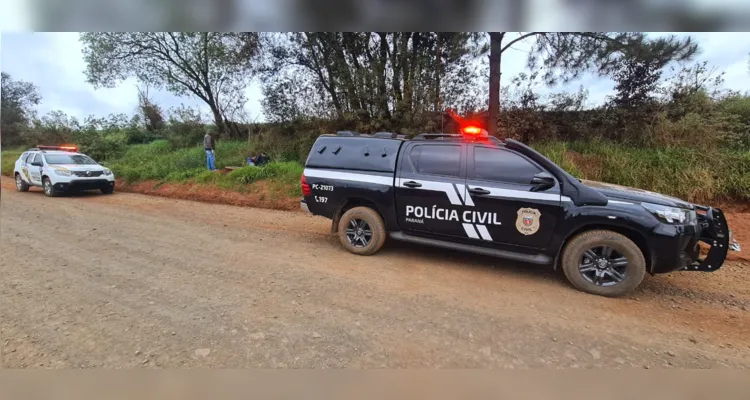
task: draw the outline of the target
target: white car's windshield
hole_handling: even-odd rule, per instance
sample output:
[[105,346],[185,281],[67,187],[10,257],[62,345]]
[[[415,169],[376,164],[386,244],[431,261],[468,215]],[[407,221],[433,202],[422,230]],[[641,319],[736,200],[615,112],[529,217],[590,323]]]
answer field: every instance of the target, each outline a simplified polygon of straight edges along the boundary
[[75,164],[86,165],[97,164],[94,160],[89,157],[85,155],[77,154],[73,155],[67,154],[45,154],[44,156],[48,164],[52,165],[57,164]]

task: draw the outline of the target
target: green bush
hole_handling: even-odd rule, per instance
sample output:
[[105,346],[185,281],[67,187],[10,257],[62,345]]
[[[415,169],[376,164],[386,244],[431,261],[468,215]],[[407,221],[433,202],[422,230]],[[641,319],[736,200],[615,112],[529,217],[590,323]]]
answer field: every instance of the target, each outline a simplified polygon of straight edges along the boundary
[[[643,189],[674,196],[696,202],[710,202],[718,199],[750,201],[750,151],[732,151],[724,149],[699,149],[683,147],[641,148],[603,141],[574,142],[567,145],[559,143],[548,143],[533,146],[579,178],[600,181]],[[571,157],[572,153],[578,157]]]
[[163,135],[166,137],[170,144],[177,148],[184,148],[189,147],[202,146],[203,138],[207,131],[206,126],[198,123],[190,122],[184,122],[172,121],[163,131]]
[[254,151],[263,151],[271,157],[271,159],[281,161],[296,161],[300,163],[304,163],[308,155],[310,149],[317,138],[322,134],[329,134],[334,133],[342,128],[338,128],[330,121],[321,121],[299,120],[287,123],[275,125],[267,125],[261,129],[259,134],[252,137],[251,142]]
[[746,124],[750,124],[750,96],[734,95],[721,100],[717,105],[717,109],[725,113],[739,116]]
[[273,179],[276,181],[286,183],[296,183],[300,178],[303,172],[303,166],[297,162],[291,161],[285,162],[272,162],[261,167],[247,166],[233,171],[227,175],[227,179],[232,182],[238,184],[249,184],[260,180]]
[[[183,180],[195,177],[206,169],[206,156],[203,147],[178,148],[166,140],[158,140],[146,145],[130,145],[123,156],[112,160],[107,163],[117,176],[128,181],[159,180]],[[221,169],[227,166],[242,166],[247,152],[247,142],[218,141],[216,152],[216,168]]]
[[105,160],[119,156],[126,150],[127,138],[124,134],[114,134],[106,135],[101,132],[93,131],[91,132],[81,132],[74,135],[74,142],[78,145],[79,151],[88,155],[96,160]]
[[206,172],[210,172],[203,168],[197,168],[195,169],[178,170],[170,172],[164,179],[164,181],[168,181],[172,182],[179,181],[184,181],[192,179]]
[[20,156],[23,151],[17,150],[19,151],[3,151],[0,154],[1,170],[2,175],[8,176],[12,176],[15,162]]
[[534,144],[535,151],[536,150],[543,154],[562,168],[574,176],[579,177],[583,175],[577,164],[570,158],[569,148],[566,142],[542,142]]

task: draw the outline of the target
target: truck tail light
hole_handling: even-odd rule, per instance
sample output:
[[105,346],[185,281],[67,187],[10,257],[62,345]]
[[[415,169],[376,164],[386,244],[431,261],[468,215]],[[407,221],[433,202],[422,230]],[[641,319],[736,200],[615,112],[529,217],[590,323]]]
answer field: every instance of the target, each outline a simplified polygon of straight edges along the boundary
[[302,191],[304,196],[308,196],[312,194],[312,192],[309,184],[307,183],[306,178],[303,174],[301,177],[301,183]]

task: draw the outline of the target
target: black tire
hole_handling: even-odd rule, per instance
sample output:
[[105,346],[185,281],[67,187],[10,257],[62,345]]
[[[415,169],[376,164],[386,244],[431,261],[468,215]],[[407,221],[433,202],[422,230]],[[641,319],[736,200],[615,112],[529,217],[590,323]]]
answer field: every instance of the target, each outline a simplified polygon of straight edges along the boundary
[[56,190],[54,188],[52,184],[50,179],[48,177],[44,177],[43,180],[43,188],[44,194],[48,197],[56,197],[58,194]]
[[18,192],[28,192],[30,187],[29,186],[22,178],[20,174],[16,173],[15,176],[16,187]]
[[114,193],[114,187],[108,187],[110,186],[103,188],[100,189],[103,194],[110,194]]
[[379,213],[372,209],[367,207],[356,207],[349,210],[341,217],[338,227],[338,233],[339,239],[343,247],[350,252],[354,254],[367,256],[375,253],[381,249],[384,244],[387,235],[384,222]]
[[646,263],[643,253],[636,244],[624,235],[608,230],[594,230],[581,233],[570,240],[563,251],[561,262],[563,271],[569,282],[578,289],[588,293],[609,297],[617,297],[625,295],[635,290],[645,277],[646,269]]

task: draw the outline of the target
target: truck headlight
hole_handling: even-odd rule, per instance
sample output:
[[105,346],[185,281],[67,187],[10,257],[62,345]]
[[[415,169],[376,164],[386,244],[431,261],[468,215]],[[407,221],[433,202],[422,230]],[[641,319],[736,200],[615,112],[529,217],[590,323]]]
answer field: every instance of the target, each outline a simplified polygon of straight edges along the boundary
[[108,176],[112,175],[113,174],[111,170],[107,169],[104,169],[103,174],[103,175]]
[[690,210],[666,206],[648,203],[641,203],[642,206],[658,218],[664,222],[672,224],[693,224],[696,220],[696,213],[694,210]]
[[68,177],[72,175],[71,171],[67,170],[57,169],[55,169],[55,174],[57,175],[64,176],[68,176]]

